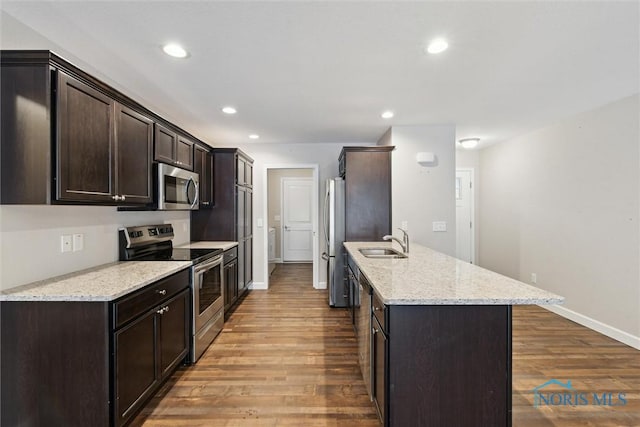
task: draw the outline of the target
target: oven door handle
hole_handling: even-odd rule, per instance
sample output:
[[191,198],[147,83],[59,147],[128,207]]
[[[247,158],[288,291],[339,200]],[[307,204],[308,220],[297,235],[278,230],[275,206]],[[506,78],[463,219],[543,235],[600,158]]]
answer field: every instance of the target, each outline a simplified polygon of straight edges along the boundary
[[198,274],[206,270],[210,269],[219,265],[222,265],[223,261],[223,256],[222,254],[213,258],[212,260],[197,264],[194,268],[194,274]]

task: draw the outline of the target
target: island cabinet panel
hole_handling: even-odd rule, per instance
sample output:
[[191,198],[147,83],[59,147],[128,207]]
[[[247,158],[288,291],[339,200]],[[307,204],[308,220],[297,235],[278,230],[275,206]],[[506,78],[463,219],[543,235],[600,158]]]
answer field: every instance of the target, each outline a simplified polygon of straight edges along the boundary
[[385,425],[398,427],[411,425],[428,427],[453,426],[511,426],[511,307],[502,305],[418,306],[388,305],[388,337],[386,359],[387,376]]

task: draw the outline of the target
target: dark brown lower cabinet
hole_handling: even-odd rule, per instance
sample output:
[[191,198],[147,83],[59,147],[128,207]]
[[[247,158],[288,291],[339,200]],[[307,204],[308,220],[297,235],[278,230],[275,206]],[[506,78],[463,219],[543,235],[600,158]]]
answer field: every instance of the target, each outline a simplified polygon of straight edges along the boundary
[[235,302],[238,297],[238,263],[236,259],[224,265],[224,281],[225,285],[224,302],[224,309],[226,315],[227,312]]
[[144,404],[161,383],[185,357],[188,351],[188,330],[184,327],[188,324],[189,302],[189,290],[185,289],[174,297],[158,306],[152,307],[150,310],[116,332],[114,340],[115,365],[114,372],[115,406],[116,426],[124,425]]
[[485,305],[442,305],[420,306],[396,305],[380,306],[374,294],[372,318],[372,360],[374,373],[373,396],[384,426],[403,427],[479,426],[496,427],[511,426],[511,306]]
[[188,354],[189,300],[189,270],[184,270],[112,302],[107,301],[87,302],[30,301],[0,302],[0,377],[0,425],[28,427],[44,426],[87,427],[124,426]]

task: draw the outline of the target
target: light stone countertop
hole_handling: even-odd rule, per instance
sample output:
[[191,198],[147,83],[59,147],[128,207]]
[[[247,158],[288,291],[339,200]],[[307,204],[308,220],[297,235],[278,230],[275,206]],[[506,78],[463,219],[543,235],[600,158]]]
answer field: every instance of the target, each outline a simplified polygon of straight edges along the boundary
[[563,303],[565,298],[433,250],[411,242],[408,258],[391,259],[367,258],[357,250],[361,248],[392,247],[400,251],[400,246],[395,243],[385,242],[344,242],[345,247],[384,304],[391,305],[524,305],[528,304],[545,305]]
[[230,241],[196,241],[198,242],[193,242],[181,245],[176,247],[182,248],[201,249],[221,249],[225,251],[230,249],[236,246],[238,246],[238,242]]
[[107,264],[65,275],[9,289],[0,293],[0,301],[103,301],[111,301],[148,285],[161,279],[191,266],[191,261],[127,261]]

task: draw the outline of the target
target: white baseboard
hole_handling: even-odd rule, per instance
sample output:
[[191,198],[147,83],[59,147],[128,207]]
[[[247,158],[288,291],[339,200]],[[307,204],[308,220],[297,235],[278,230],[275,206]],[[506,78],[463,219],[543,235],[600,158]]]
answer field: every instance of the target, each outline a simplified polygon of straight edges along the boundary
[[327,282],[319,282],[316,288],[314,285],[315,290],[316,289],[327,289]]
[[268,260],[268,263],[274,263],[278,264],[282,263],[282,258],[276,258]]
[[249,289],[254,290],[266,290],[268,289],[265,283],[263,282],[255,282],[255,281],[251,284],[249,285]]
[[621,330],[566,308],[558,305],[552,305],[550,306],[539,306],[550,311],[600,333],[634,348],[640,350],[640,338]]

